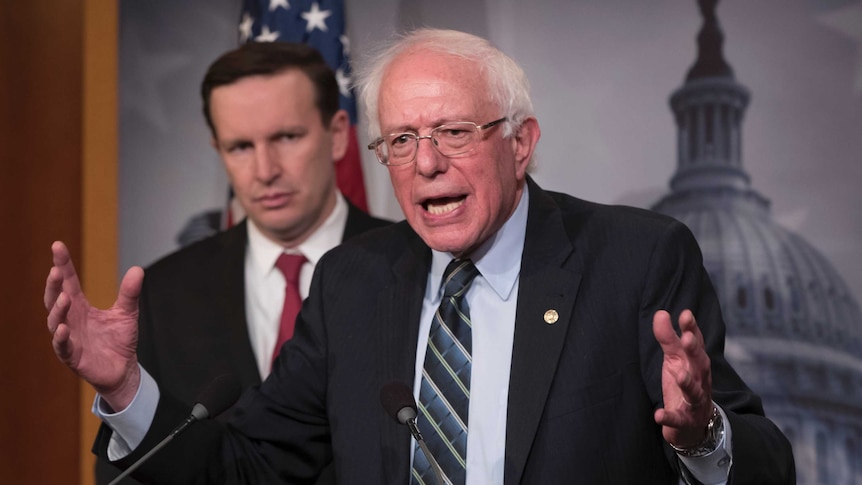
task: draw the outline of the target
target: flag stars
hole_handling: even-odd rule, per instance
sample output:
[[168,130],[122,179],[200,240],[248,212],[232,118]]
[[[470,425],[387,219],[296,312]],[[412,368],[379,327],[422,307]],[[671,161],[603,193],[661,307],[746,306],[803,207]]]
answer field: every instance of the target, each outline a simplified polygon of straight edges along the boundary
[[247,41],[251,37],[252,33],[252,29],[254,21],[252,17],[247,13],[245,13],[242,18],[241,22],[239,25],[240,38],[240,42],[243,43]]
[[261,42],[272,42],[277,40],[280,34],[278,31],[272,32],[270,31],[268,26],[263,26],[260,34],[255,39],[256,41]]
[[307,24],[306,28],[306,32],[310,32],[316,28],[324,32],[328,31],[325,21],[333,13],[329,10],[325,10],[321,11],[317,2],[314,2],[308,12],[301,13],[301,17],[306,20]]
[[351,96],[350,88],[351,80],[350,76],[345,75],[344,70],[341,68],[337,69],[335,74],[341,95],[349,99]]
[[270,0],[269,9],[270,12],[274,11],[278,8],[281,7],[286,10],[290,8],[290,6],[287,0]]

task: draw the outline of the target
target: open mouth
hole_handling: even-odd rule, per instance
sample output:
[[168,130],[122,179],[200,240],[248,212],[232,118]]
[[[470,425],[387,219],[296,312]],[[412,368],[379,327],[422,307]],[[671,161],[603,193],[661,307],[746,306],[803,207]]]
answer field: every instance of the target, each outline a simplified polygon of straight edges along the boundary
[[453,211],[462,205],[465,200],[465,196],[460,196],[456,197],[451,197],[432,199],[427,200],[423,204],[424,209],[431,215],[441,215]]

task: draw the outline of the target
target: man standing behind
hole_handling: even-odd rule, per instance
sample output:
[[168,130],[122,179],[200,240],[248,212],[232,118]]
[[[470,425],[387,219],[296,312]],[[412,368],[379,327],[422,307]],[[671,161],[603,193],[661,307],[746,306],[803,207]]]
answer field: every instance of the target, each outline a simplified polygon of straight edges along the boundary
[[[269,374],[273,357],[292,329],[279,327],[283,311],[296,312],[284,303],[288,282],[276,264],[282,254],[290,254],[298,270],[298,298],[293,287],[295,303],[306,296],[315,264],[326,251],[358,233],[389,224],[384,220],[373,218],[348,202],[336,188],[335,162],[344,155],[348,142],[349,114],[340,109],[337,79],[318,52],[305,44],[280,43],[250,43],[222,55],[210,66],[201,86],[204,115],[212,134],[212,143],[223,162],[236,197],[248,218],[228,230],[169,255],[147,268],[140,301],[138,356],[142,365],[160,382],[162,388],[191,406],[209,382],[225,372],[238,375],[243,388],[258,384]],[[290,327],[296,314],[283,318]],[[107,477],[99,470],[100,483]]]

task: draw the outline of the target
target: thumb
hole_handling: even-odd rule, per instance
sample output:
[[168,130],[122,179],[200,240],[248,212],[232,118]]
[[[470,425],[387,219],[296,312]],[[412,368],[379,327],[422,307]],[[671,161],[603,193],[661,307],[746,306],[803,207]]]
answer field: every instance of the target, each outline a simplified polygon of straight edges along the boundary
[[138,300],[141,290],[144,274],[143,268],[137,266],[132,266],[126,273],[121,281],[118,296],[113,306],[129,314],[135,313],[138,308]]
[[668,312],[663,310],[660,310],[655,313],[653,321],[653,332],[656,339],[665,351],[674,346],[678,340],[678,336],[673,328],[670,316]]

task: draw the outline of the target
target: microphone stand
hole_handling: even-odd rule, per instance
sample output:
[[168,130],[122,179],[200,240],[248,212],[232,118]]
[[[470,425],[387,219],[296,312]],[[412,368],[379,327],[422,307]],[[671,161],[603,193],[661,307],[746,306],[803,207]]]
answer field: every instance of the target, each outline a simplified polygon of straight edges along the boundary
[[405,421],[411,433],[416,440],[425,456],[429,462],[438,482],[438,485],[449,485],[449,482],[444,479],[442,470],[434,457],[428,448],[420,432],[416,423],[416,419],[411,417]]

